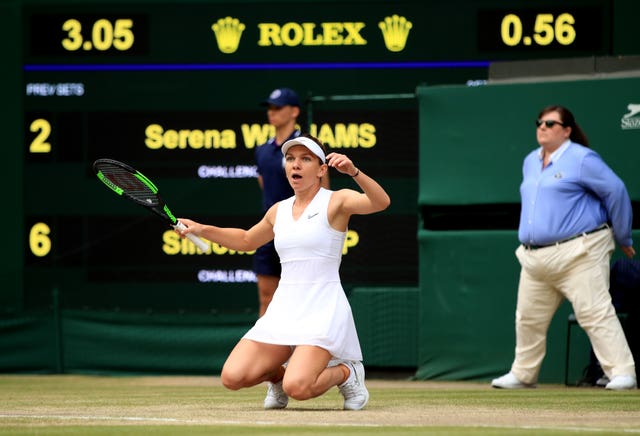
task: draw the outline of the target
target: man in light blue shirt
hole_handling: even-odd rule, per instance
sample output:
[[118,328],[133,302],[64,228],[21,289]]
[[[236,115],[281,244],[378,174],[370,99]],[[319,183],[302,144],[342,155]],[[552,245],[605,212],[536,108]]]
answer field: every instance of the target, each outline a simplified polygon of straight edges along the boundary
[[605,389],[613,390],[634,389],[637,385],[634,360],[612,303],[609,291],[610,259],[615,247],[614,238],[627,257],[635,256],[631,235],[632,215],[631,201],[623,182],[604,162],[598,154],[588,148],[588,140],[568,109],[561,106],[549,106],[541,111],[536,122],[536,136],[541,147],[524,158],[523,181],[520,188],[522,205],[519,229],[519,239],[521,243],[516,252],[521,268],[516,314],[516,343],[515,356],[510,372],[492,381],[492,387],[508,389],[534,387],[546,352],[546,336],[551,319],[565,298],[572,304],[578,322],[588,335],[595,353],[605,374],[610,380]]
[[607,223],[611,223],[616,241],[621,247],[632,246],[631,233],[632,212],[630,200],[623,182],[605,163],[598,154],[588,148],[575,143],[567,139],[558,149],[550,154],[548,165],[543,168],[544,148],[534,151],[525,158],[523,169],[523,180],[521,188],[522,205],[519,232],[519,240],[525,245],[543,246],[555,243],[598,228]]

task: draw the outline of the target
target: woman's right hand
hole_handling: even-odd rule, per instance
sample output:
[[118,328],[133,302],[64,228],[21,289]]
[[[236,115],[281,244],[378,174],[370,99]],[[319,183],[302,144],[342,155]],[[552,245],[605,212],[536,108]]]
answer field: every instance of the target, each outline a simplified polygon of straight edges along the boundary
[[178,222],[179,221],[186,226],[183,230],[176,229],[175,231],[183,238],[185,238],[187,234],[191,233],[200,238],[203,225],[192,220],[185,218],[178,218]]

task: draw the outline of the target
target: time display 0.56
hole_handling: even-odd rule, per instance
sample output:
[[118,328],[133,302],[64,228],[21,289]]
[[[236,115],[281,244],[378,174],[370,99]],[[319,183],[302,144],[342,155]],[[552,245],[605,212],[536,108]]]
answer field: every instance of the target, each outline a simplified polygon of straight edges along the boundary
[[34,30],[28,37],[30,41],[31,55],[70,55],[74,56],[95,54],[126,55],[142,55],[148,53],[149,41],[149,33],[147,16],[139,14],[125,14],[121,15],[109,14],[100,15],[92,14],[35,14],[30,17],[30,28]]
[[603,26],[603,15],[600,7],[576,8],[530,9],[516,10],[512,9],[498,10],[479,10],[478,15],[478,48],[483,51],[543,51],[548,50],[568,52],[581,51],[596,53],[605,49]]

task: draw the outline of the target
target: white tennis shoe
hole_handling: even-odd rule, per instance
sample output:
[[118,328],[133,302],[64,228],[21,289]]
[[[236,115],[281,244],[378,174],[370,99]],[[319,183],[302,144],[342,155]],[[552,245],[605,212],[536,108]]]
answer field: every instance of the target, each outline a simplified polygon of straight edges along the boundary
[[264,409],[268,410],[273,409],[283,409],[287,407],[289,399],[287,395],[284,391],[282,385],[282,381],[276,383],[268,382],[268,389],[267,394],[264,401]]
[[636,389],[637,385],[637,382],[635,377],[628,375],[621,375],[617,376],[614,376],[609,383],[606,384],[605,389],[610,390],[619,390]]
[[350,370],[350,374],[345,382],[338,386],[340,392],[345,399],[343,408],[346,410],[360,410],[364,408],[368,402],[369,398],[369,393],[365,385],[365,372],[363,364],[359,361],[353,361],[343,360],[341,363],[346,365]]
[[516,376],[510,372],[498,378],[492,380],[491,385],[493,388],[511,389],[536,388],[536,384],[530,384],[524,383],[517,379]]

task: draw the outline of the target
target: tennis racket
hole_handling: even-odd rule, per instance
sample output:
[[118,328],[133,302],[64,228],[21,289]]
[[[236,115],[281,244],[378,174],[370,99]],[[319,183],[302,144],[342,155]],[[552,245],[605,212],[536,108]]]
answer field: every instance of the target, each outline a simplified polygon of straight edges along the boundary
[[[99,179],[108,187],[117,194],[129,199],[153,212],[171,225],[175,229],[182,230],[187,227],[176,219],[159,194],[158,189],[150,180],[138,171],[128,165],[118,161],[110,159],[98,159],[93,164],[93,169]],[[209,245],[193,234],[187,234],[186,237],[205,253],[209,252]]]

